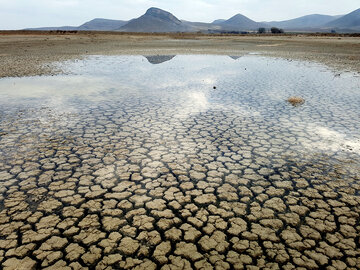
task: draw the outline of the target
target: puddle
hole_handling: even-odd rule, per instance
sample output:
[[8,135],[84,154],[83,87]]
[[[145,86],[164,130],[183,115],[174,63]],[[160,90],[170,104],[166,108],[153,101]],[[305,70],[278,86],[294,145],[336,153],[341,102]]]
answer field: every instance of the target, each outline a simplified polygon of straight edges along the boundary
[[[25,263],[31,268],[73,266],[154,269],[167,265],[184,269],[239,268],[252,265],[259,267],[318,268],[329,266],[359,267],[360,248],[358,239],[360,206],[360,78],[351,73],[335,74],[322,65],[252,55],[244,56],[191,56],[157,55],[153,56],[93,56],[81,61],[70,61],[60,65],[71,75],[47,77],[9,78],[0,80],[0,261],[2,267]],[[286,101],[291,96],[304,98],[305,102],[295,107]]]

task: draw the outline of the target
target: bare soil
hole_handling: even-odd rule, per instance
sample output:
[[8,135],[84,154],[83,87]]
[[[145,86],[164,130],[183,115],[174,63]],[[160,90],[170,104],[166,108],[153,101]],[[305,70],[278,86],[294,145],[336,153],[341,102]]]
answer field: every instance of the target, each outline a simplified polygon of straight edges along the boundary
[[144,34],[100,32],[63,32],[2,31],[0,35],[0,77],[47,75],[61,73],[61,70],[56,70],[52,64],[54,62],[72,59],[79,59],[88,55],[116,55],[199,54],[241,55],[255,52],[270,56],[313,61],[323,63],[340,71],[346,70],[360,72],[360,36],[328,35],[213,35],[189,34]]
[[[313,87],[303,89],[301,96],[290,96],[300,92],[275,72],[293,65],[288,63],[276,66],[276,61],[258,61],[259,70],[264,70],[266,62],[273,62],[272,76],[247,76],[247,71],[235,80],[231,72],[208,77],[223,67],[193,65],[192,71],[202,70],[200,79],[190,80],[182,65],[170,65],[174,86],[169,90],[166,83],[161,84],[166,65],[138,75],[142,63],[134,64],[125,75],[123,65],[97,80],[69,80],[68,85],[62,80],[1,79],[0,114],[0,269],[8,270],[63,269],[133,269],[137,270],[196,269],[360,269],[360,149],[359,96],[356,92],[357,80],[342,84],[342,76],[331,81],[320,75]],[[57,73],[51,64],[55,61],[80,58],[94,54],[223,54],[233,56],[256,52],[272,56],[319,61],[340,69],[359,70],[359,40],[353,37],[307,36],[208,36],[186,35],[139,35],[99,33],[18,33],[0,34],[1,77]],[[305,77],[300,68],[289,70],[299,76],[298,85],[304,85],[316,75]],[[288,96],[295,106],[305,102],[301,109],[281,105]],[[135,77],[140,81],[133,84],[124,80]],[[34,90],[34,95],[22,95],[27,89]],[[104,59],[98,69],[110,65]],[[110,78],[116,78],[121,84],[113,84]],[[221,82],[214,90],[212,82]],[[18,93],[7,95],[14,88]],[[213,79],[206,83],[203,78]]]

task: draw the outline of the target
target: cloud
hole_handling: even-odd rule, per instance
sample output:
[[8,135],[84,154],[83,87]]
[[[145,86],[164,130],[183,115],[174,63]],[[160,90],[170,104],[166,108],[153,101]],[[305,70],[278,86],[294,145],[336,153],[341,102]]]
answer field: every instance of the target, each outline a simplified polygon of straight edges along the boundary
[[323,0],[314,0],[310,2],[306,0],[289,1],[285,0],[184,0],[105,0],[101,1],[95,0],[0,0],[0,29],[20,29],[30,27],[71,25],[79,25],[87,21],[97,17],[128,20],[141,15],[150,7],[158,7],[169,11],[179,18],[187,20],[209,22],[221,18],[225,19],[239,13],[258,21],[287,19],[315,13],[334,15],[339,14],[345,14],[359,8],[358,0],[328,0],[325,4]]
[[307,149],[327,151],[335,151],[333,152],[341,151],[345,151],[360,154],[360,139],[352,138],[343,133],[336,131],[324,126],[319,126],[310,123],[306,129],[311,136],[312,140],[304,142],[304,145]]

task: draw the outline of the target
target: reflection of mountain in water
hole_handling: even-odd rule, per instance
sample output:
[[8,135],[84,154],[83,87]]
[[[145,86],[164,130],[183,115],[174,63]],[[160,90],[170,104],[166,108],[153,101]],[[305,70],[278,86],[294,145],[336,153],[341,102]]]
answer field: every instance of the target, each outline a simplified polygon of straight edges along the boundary
[[154,64],[160,64],[164,62],[169,61],[175,57],[177,55],[155,55],[151,56],[144,56],[148,61],[149,63]]
[[230,56],[229,54],[229,57],[235,60],[239,59],[240,58],[242,57],[240,56]]

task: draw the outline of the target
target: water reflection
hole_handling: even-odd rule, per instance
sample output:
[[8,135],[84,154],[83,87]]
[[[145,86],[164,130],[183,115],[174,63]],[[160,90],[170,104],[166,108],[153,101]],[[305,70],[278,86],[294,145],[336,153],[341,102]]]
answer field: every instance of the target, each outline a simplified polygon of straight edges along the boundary
[[313,141],[309,141],[307,147],[310,149],[319,149],[325,152],[334,151],[332,152],[343,151],[350,151],[356,153],[360,156],[360,138],[357,136],[353,137],[345,132],[342,132],[333,130],[329,127],[320,126],[312,124],[309,124],[307,132],[316,138],[320,138],[319,140]]
[[160,64],[171,60],[177,55],[154,55],[150,56],[144,56],[148,61],[149,63],[154,64]]
[[[0,267],[24,264],[35,269],[50,266],[57,268],[86,266],[90,268],[143,269],[178,268],[186,269],[197,268],[270,268],[321,268],[333,261],[335,266],[349,254],[357,259],[360,227],[356,225],[359,211],[360,143],[360,79],[348,73],[336,78],[325,66],[254,56],[244,56],[234,61],[227,56],[168,56],[162,60],[150,58],[149,62],[156,63],[173,59],[165,65],[148,65],[142,56],[94,56],[78,62],[67,62],[65,67],[73,74],[65,76],[0,79],[0,253]],[[286,101],[290,96],[300,96],[307,102],[295,108]],[[343,260],[342,269],[352,265],[352,260]],[[335,245],[329,252],[329,243]]]
[[243,56],[231,56],[229,55],[230,58],[234,60],[236,60],[242,57]]
[[[151,112],[156,104],[168,112],[166,117],[179,116],[191,116],[207,112],[220,111],[225,114],[239,113],[239,117],[257,117],[256,122],[266,118],[268,123],[279,126],[282,131],[289,134],[294,126],[301,127],[306,124],[310,127],[315,121],[326,129],[342,133],[346,137],[353,137],[356,143],[359,135],[355,119],[359,119],[359,95],[356,90],[359,85],[359,79],[349,76],[334,78],[332,73],[324,68],[299,62],[292,63],[282,60],[275,60],[262,57],[246,56],[240,58],[229,56],[237,62],[223,61],[227,58],[220,56],[180,56],[176,58],[172,55],[145,56],[150,63],[157,64],[173,59],[170,66],[158,69],[143,65],[139,56],[107,57],[94,57],[81,62],[69,64],[69,68],[79,75],[34,78],[4,79],[0,81],[1,93],[0,106],[15,111],[20,106],[35,106],[38,102],[60,113],[78,111],[79,104],[97,104],[108,103],[112,100],[118,102],[119,106],[125,102],[130,105],[136,101],[145,102]],[[309,145],[320,151],[324,150],[323,144],[329,141],[327,136],[313,128],[314,132],[298,133],[298,140],[305,147]],[[305,105],[297,109],[290,108],[285,101],[288,97],[295,95],[306,99]],[[345,147],[346,152],[350,149],[354,152],[358,147],[349,141],[352,147]],[[343,148],[331,146],[328,150],[339,151]],[[310,134],[311,140],[318,142],[309,144],[306,138]],[[116,66],[116,70],[108,67],[112,65]],[[273,69],[267,69],[270,63]],[[152,104],[151,100],[158,100]],[[246,66],[247,70],[242,69]]]

